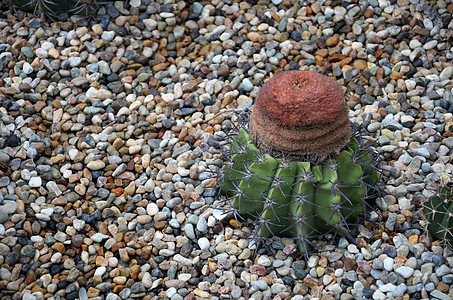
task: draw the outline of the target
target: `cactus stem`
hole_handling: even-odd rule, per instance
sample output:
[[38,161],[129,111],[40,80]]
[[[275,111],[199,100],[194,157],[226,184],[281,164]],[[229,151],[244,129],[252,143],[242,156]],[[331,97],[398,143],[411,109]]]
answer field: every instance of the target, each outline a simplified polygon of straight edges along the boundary
[[[355,228],[354,219],[367,210],[371,196],[379,193],[376,189],[380,171],[375,164],[380,159],[371,149],[372,142],[366,137],[362,136],[363,127],[354,124],[350,127],[346,113],[347,135],[337,134],[348,139],[345,148],[331,149],[318,153],[315,145],[305,135],[314,130],[318,131],[319,144],[323,142],[325,128],[331,129],[322,125],[324,118],[312,124],[291,124],[290,128],[285,124],[298,118],[303,114],[295,114],[293,110],[286,112],[288,106],[282,99],[276,106],[295,118],[285,118],[272,111],[278,121],[277,128],[282,132],[287,133],[284,140],[297,150],[290,149],[279,143],[278,134],[267,141],[269,130],[258,118],[270,117],[262,114],[268,110],[266,105],[258,107],[262,112],[251,117],[255,122],[248,123],[248,115],[239,115],[237,124],[232,125],[233,130],[224,136],[224,143],[221,143],[224,164],[219,164],[225,174],[216,178],[221,187],[227,209],[236,220],[244,220],[244,224],[253,224],[255,228],[251,233],[247,231],[246,236],[258,247],[254,254],[258,253],[258,248],[264,246],[271,251],[269,241],[275,236],[296,238],[297,248],[308,258],[308,249],[315,244],[312,239],[322,237],[326,232],[344,236],[353,243],[358,244],[351,235],[350,229]],[[292,139],[292,131],[301,133],[298,139]],[[337,99],[342,114],[344,103]],[[297,148],[299,143],[305,143],[307,148]],[[302,122],[307,122],[302,115]]]
[[297,211],[300,207],[302,205],[305,203],[312,205],[317,205],[311,201],[307,200],[310,198],[316,195],[314,194],[308,195],[302,194],[298,194],[294,196],[291,196],[295,198],[295,199],[289,202],[288,205],[290,205],[294,203],[297,203],[296,210]]

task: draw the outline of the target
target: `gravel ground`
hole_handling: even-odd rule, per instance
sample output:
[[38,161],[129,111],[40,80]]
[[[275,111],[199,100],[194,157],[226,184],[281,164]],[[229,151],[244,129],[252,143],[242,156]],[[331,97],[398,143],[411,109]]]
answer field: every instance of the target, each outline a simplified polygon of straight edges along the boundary
[[[60,23],[48,23],[39,18],[0,11],[0,299],[12,299],[250,299],[453,299],[453,252],[425,234],[419,211],[421,205],[441,181],[450,181],[452,173],[453,121],[453,26],[451,1],[397,0],[305,1],[283,0],[214,1],[131,0],[126,4],[120,1],[101,9],[94,19],[72,17]],[[212,189],[220,139],[236,120],[238,111],[248,111],[264,82],[280,71],[293,69],[314,70],[336,79],[344,88],[351,121],[365,124],[383,157],[385,196],[377,200],[378,207],[356,232],[358,247],[344,239],[326,238],[306,262],[299,256],[288,256],[285,245],[274,242],[275,255],[256,250],[235,225],[218,223],[222,216]]]

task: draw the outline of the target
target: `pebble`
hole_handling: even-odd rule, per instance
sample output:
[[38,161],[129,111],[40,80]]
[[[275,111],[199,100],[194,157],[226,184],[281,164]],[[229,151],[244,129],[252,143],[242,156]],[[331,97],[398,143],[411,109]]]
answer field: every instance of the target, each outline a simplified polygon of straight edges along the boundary
[[[369,0],[364,10],[356,3],[341,5],[332,1],[288,6],[289,1],[160,1],[132,0],[107,6],[91,21],[75,17],[52,24],[38,18],[20,20],[13,14],[0,22],[0,61],[4,72],[0,84],[0,294],[3,299],[28,299],[55,298],[63,294],[68,299],[161,299],[227,298],[334,299],[452,298],[451,252],[420,231],[419,204],[453,169],[447,155],[453,146],[451,93],[453,70],[448,28],[453,6],[445,1],[427,3],[405,0],[391,1]],[[379,208],[368,216],[381,227],[359,226],[359,247],[344,239],[322,239],[321,252],[313,252],[306,263],[290,255],[295,246],[290,243],[272,243],[274,255],[258,249],[231,226],[218,223],[226,214],[218,209],[216,189],[207,189],[215,172],[220,136],[237,118],[229,109],[249,110],[263,83],[281,70],[310,69],[334,77],[344,88],[351,120],[364,124],[390,172],[384,171],[383,188],[388,195],[377,201]]]

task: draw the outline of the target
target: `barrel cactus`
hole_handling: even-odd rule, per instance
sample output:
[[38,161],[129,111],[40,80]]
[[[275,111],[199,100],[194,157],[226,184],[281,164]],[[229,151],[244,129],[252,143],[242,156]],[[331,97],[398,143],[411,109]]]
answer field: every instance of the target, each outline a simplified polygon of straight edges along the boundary
[[378,192],[376,185],[379,178],[377,153],[372,151],[358,126],[351,126],[341,86],[334,80],[326,76],[310,71],[287,71],[276,75],[263,86],[254,104],[248,121],[243,122],[227,137],[223,153],[224,161],[218,182],[226,203],[238,222],[256,224],[257,228],[252,237],[259,241],[270,237],[293,238],[297,240],[299,250],[303,253],[307,253],[312,240],[327,233],[349,235],[351,225],[367,208]]
[[425,216],[427,223],[426,229],[429,231],[432,236],[447,244],[452,245],[453,239],[453,186],[449,184],[439,186],[436,194],[432,195],[423,205],[423,213]]
[[13,0],[13,3],[21,10],[34,13],[35,14],[40,14],[52,20],[58,19],[63,14],[73,14],[78,15],[87,16],[95,11],[103,4],[107,3],[107,1],[103,2],[99,2],[96,0]]

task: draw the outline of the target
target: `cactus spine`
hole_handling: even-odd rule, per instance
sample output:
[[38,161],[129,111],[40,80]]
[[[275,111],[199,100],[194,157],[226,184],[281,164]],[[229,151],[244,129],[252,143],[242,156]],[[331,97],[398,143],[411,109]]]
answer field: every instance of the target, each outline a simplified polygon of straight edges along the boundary
[[35,15],[40,14],[52,20],[58,19],[62,14],[72,14],[88,16],[91,13],[98,9],[100,5],[107,3],[108,2],[99,2],[96,0],[13,0],[14,4],[21,10],[34,13]]
[[426,227],[432,236],[447,244],[451,245],[453,241],[453,186],[447,184],[439,187],[437,193],[431,196],[423,205],[423,212],[427,221],[427,225]]
[[250,122],[241,124],[240,128],[231,133],[223,150],[225,161],[219,180],[221,190],[233,214],[242,221],[249,220],[258,226],[253,236],[256,240],[275,236],[297,239],[299,251],[306,253],[313,239],[328,232],[343,234],[349,234],[349,224],[365,211],[369,200],[376,196],[378,179],[377,166],[378,155],[369,148],[356,126],[351,129],[341,87],[333,80],[327,77],[313,72],[289,71],[276,76],[263,87],[253,107]]

